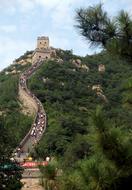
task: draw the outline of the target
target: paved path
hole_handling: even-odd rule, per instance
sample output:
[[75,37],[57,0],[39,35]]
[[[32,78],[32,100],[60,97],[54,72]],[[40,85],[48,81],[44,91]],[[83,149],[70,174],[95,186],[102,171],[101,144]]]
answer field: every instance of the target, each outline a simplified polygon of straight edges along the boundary
[[34,106],[36,114],[35,115],[34,121],[31,127],[31,128],[24,138],[22,140],[19,145],[16,149],[15,155],[16,155],[15,159],[21,160],[27,157],[28,153],[33,149],[35,145],[41,138],[46,128],[46,124],[47,122],[46,118],[46,114],[42,104],[36,96],[28,89],[27,85],[27,81],[36,71],[43,63],[42,61],[36,63],[29,68],[23,73],[21,75],[19,81],[19,89],[21,96],[23,96],[27,101],[30,100],[30,101]]
[[21,190],[44,190],[44,188],[43,187],[39,185],[39,178],[33,179],[31,179],[25,178],[21,180],[24,185]]
[[41,176],[41,172],[40,174],[39,168],[33,168],[29,169],[24,169],[24,171],[22,175],[23,180],[25,177],[25,179],[30,178],[28,179],[35,178],[40,178]]
[[40,172],[38,168],[34,168],[32,169],[25,169],[22,176],[23,176],[22,180],[21,181],[24,185],[21,190],[44,190],[42,186],[40,184],[40,176],[41,176]]
[[[19,145],[14,152],[14,156],[17,161],[21,162],[27,157],[29,153],[34,147],[36,143],[38,143],[42,136],[46,128],[47,121],[46,118],[46,114],[42,104],[36,96],[28,89],[27,85],[27,81],[36,71],[43,63],[44,62],[40,61],[34,64],[28,69],[23,73],[21,75],[19,81],[19,95],[22,97],[26,104],[29,102],[28,106],[30,106],[32,103],[32,107],[34,107],[35,113],[35,117],[32,125],[31,128],[24,138],[22,140]],[[39,169],[35,168],[37,169],[24,169],[24,171],[22,177],[23,177],[22,180],[21,180],[24,185],[22,189],[23,190],[43,190],[39,183],[40,178],[40,174]]]

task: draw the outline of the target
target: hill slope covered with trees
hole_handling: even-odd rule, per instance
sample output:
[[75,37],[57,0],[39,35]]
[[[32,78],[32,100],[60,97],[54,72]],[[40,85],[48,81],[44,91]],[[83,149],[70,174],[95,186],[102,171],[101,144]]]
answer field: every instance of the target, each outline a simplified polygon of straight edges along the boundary
[[[21,172],[19,171],[14,172],[9,169],[8,172],[6,169],[4,172],[2,168],[4,164],[9,166],[9,165],[13,166],[11,161],[10,158],[12,157],[12,153],[13,151],[18,145],[22,139],[26,134],[30,128],[30,127],[32,123],[32,117],[24,114],[22,111],[22,106],[20,100],[19,102],[18,90],[18,86],[19,72],[21,72],[26,69],[30,65],[23,66],[15,64],[14,64],[3,70],[0,74],[0,93],[1,91],[0,98],[0,135],[1,133],[0,142],[0,189],[5,190],[9,189],[12,190],[16,189],[14,190],[20,189],[22,185],[20,181],[21,177]],[[15,73],[11,72],[15,70]]]
[[[93,45],[98,45],[103,47],[103,51],[95,55],[82,57],[73,55],[72,51],[57,50],[57,59],[44,61],[43,65],[39,69],[28,81],[28,86],[31,90],[40,100],[43,103],[48,119],[46,132],[31,154],[35,160],[43,160],[46,156],[50,156],[55,161],[44,168],[40,168],[43,175],[42,183],[46,188],[66,190],[118,190],[131,189],[132,185],[132,125],[132,66],[131,62],[132,38],[132,21],[128,14],[124,12],[120,12],[115,21],[111,20],[103,10],[101,4],[87,9],[78,9],[76,17],[78,24],[77,26],[80,30],[82,35]],[[18,96],[18,75],[30,65],[28,64],[24,66],[16,64],[6,69],[0,73],[0,130],[4,134],[0,139],[1,163],[4,160],[9,160],[11,153],[30,128],[32,121],[31,116],[23,114]],[[14,186],[6,181],[2,182],[3,178],[2,173],[0,180],[0,184],[5,184],[1,188],[13,190]],[[14,175],[15,189],[20,189],[21,184],[19,182],[21,177]],[[97,67],[102,63],[105,67],[105,71],[99,72]],[[22,56],[19,61],[25,57]],[[8,182],[12,182],[9,178]]]
[[[117,56],[113,57],[105,52],[96,55],[81,57],[73,55],[71,51],[58,50],[57,55],[61,59],[45,62],[36,73],[32,76],[28,82],[29,87],[32,91],[40,100],[43,104],[48,117],[48,123],[46,131],[43,137],[32,153],[33,157],[36,159],[43,159],[47,156],[57,158],[59,165],[58,167],[65,171],[62,176],[53,180],[56,182],[62,184],[60,188],[67,189],[73,186],[74,189],[87,189],[88,185],[92,185],[87,180],[92,177],[98,172],[97,182],[99,176],[104,181],[100,181],[100,186],[106,183],[111,188],[115,185],[120,187],[120,184],[126,183],[126,178],[131,176],[130,164],[131,162],[130,155],[131,157],[130,149],[131,145],[130,140],[132,116],[131,101],[132,101],[131,92],[131,84],[130,80],[132,72],[131,71],[131,62],[125,59],[121,59]],[[18,74],[4,74],[12,68],[12,66],[2,72],[0,77],[1,81],[1,91],[2,93],[0,98],[1,106],[1,128],[3,125],[8,132],[10,144],[7,140],[7,144],[2,147],[10,145],[10,153],[13,149],[26,133],[30,127],[32,121],[31,117],[22,113],[18,97]],[[91,89],[95,85],[100,85],[101,91],[109,101],[105,101],[102,97],[98,96],[96,90]],[[99,72],[97,67],[101,64],[105,64],[105,72]],[[16,65],[21,72],[28,67]],[[75,61],[79,59],[81,61],[80,66],[76,65]],[[113,172],[115,172],[115,177],[118,179],[112,178]],[[103,108],[98,108],[96,112],[95,111],[97,106],[101,106]],[[82,65],[88,66],[83,69]],[[99,111],[103,109],[104,114]],[[105,171],[101,171],[103,166]],[[105,184],[102,188],[106,189]],[[79,179],[78,183],[74,182]],[[124,162],[128,159],[128,162]],[[111,152],[112,150],[116,152]]]
[[[131,98],[131,90],[126,88],[128,81],[127,79],[131,77],[131,63],[118,57],[113,57],[105,52],[97,55],[84,57],[80,58],[82,63],[86,65],[90,69],[88,71],[73,64],[78,57],[72,56],[70,51],[67,56],[67,51],[59,51],[60,56],[65,61],[60,63],[56,61],[49,61],[43,65],[29,81],[29,86],[34,93],[40,99],[44,106],[48,117],[48,124],[46,132],[32,154],[36,159],[42,159],[48,156],[58,158],[60,165],[59,165],[64,171],[64,179],[61,179],[61,188],[68,189],[95,189],[96,185],[95,177],[102,189],[114,189],[114,184],[119,190],[124,183],[128,183],[126,181],[127,176],[131,175],[131,149],[131,125],[132,119]],[[97,85],[97,84],[101,85],[103,93],[107,97],[108,101],[107,102],[96,94],[96,91],[92,90],[93,85]],[[106,71],[102,73],[98,71],[98,65],[102,63],[106,66]],[[102,107],[100,110],[98,107],[96,113],[95,111],[98,106]],[[128,159],[128,163],[124,162]],[[115,172],[114,176],[112,179],[113,173]],[[101,113],[102,108],[104,113]],[[79,178],[80,181],[76,182]],[[124,97],[129,97],[128,99]]]

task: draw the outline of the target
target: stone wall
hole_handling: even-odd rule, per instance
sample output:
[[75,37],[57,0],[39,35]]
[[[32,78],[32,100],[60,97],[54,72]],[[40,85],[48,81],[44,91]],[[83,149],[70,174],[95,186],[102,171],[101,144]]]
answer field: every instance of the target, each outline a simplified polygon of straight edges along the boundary
[[38,108],[37,109],[37,105],[33,99],[34,98],[31,98],[19,85],[19,99],[22,103],[23,109],[22,107],[22,111],[26,114],[34,115],[34,117],[36,113]]
[[37,49],[34,53],[32,60],[32,64],[34,64],[36,61],[48,59],[50,58],[50,55],[51,53],[47,51],[47,52],[42,51],[38,50]]
[[46,59],[50,59],[52,57],[56,57],[56,53],[55,49],[49,46],[49,38],[47,37],[41,36],[43,37],[38,37],[37,40],[37,46],[33,54],[32,60],[32,64],[36,63],[38,61],[42,61]]

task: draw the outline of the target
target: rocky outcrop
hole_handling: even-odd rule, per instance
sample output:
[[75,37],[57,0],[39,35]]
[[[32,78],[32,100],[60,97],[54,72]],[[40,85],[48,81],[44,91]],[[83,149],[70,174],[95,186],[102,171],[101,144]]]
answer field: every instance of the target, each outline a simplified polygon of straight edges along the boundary
[[104,64],[100,64],[98,67],[98,71],[101,72],[105,72],[105,65]]
[[84,65],[80,59],[75,59],[77,60],[72,60],[72,64],[76,66],[76,67],[88,72],[90,70],[88,66],[85,64]]
[[29,64],[27,63],[32,63],[32,61],[33,51],[27,51],[26,53],[17,59],[13,61],[13,64],[19,64],[23,66]]
[[106,96],[104,95],[102,87],[100,84],[96,84],[98,85],[94,85],[92,86],[92,90],[96,92],[97,96],[101,98],[101,100],[102,98],[104,102],[108,103],[108,100]]

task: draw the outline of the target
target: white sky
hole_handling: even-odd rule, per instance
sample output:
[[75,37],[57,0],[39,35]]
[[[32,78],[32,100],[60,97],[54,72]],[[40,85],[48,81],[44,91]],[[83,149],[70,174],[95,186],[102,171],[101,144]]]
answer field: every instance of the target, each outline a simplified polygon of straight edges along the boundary
[[[11,64],[14,59],[18,57],[24,53],[28,50],[32,50],[35,48],[37,36],[49,36],[50,40],[50,45],[59,48],[68,49],[72,49],[75,54],[83,55],[95,53],[95,49],[93,50],[89,48],[87,42],[79,35],[78,31],[74,28],[75,20],[74,21],[75,14],[75,10],[78,8],[96,4],[100,2],[100,0],[0,0],[0,70],[6,67]],[[108,12],[112,16],[116,14],[120,9],[124,9],[132,13],[132,0],[102,0],[104,7]]]

